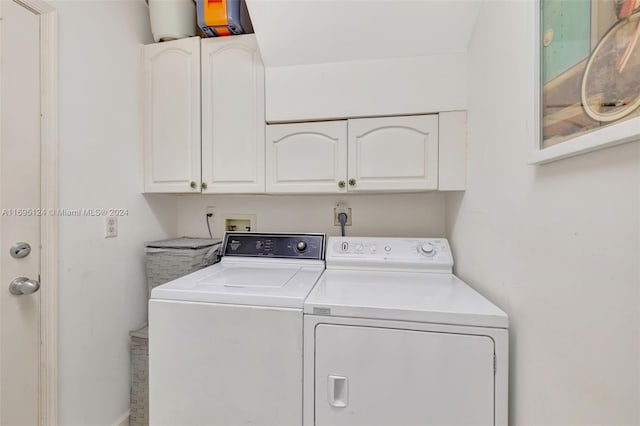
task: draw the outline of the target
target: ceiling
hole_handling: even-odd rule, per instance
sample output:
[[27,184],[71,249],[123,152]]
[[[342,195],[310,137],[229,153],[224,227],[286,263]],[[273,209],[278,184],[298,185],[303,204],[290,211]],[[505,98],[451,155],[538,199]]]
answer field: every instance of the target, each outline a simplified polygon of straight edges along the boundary
[[270,67],[371,60],[406,57],[427,56],[447,53],[466,52],[481,5],[481,0],[299,0],[246,0],[265,66]]

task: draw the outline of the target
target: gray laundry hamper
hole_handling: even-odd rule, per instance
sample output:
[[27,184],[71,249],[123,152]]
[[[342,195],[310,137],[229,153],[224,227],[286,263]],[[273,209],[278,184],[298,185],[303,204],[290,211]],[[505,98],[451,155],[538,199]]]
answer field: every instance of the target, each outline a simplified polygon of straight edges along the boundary
[[153,288],[217,262],[218,258],[218,249],[222,240],[198,238],[183,237],[179,238],[145,243],[147,285],[149,298]]
[[[170,281],[215,263],[219,260],[218,251],[222,240],[198,238],[182,237],[180,238],[145,243],[147,286],[149,298],[153,288]],[[142,328],[130,332],[131,340],[131,393],[129,426],[149,426],[149,402],[148,395],[149,391],[148,372],[149,349],[148,340],[148,328],[145,324]]]
[[131,360],[130,414],[129,421],[129,426],[145,426],[149,425],[149,400],[148,396],[149,382],[148,372],[149,360],[148,328],[145,324],[143,328],[130,332],[131,340],[130,352]]

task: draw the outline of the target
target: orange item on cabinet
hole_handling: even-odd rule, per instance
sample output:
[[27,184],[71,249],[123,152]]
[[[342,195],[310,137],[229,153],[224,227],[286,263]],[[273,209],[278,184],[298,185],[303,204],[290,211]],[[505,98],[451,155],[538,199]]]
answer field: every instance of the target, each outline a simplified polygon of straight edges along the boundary
[[228,25],[227,10],[227,4],[226,0],[206,0],[203,2],[204,12],[204,19],[205,23],[209,26],[215,27],[226,26]]

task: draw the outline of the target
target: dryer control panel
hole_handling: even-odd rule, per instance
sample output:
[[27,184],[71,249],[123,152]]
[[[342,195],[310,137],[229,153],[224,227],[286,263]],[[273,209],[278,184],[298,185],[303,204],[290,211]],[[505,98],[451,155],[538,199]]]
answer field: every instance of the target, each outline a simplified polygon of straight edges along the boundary
[[411,271],[452,273],[453,259],[448,241],[443,238],[399,238],[377,237],[328,237],[326,255],[327,269],[383,269],[389,271]]

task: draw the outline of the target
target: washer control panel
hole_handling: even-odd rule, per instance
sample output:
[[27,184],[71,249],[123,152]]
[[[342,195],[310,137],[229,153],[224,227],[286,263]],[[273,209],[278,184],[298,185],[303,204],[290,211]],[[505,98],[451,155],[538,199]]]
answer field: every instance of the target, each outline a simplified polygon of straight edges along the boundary
[[430,272],[452,272],[453,260],[448,240],[442,238],[398,238],[376,237],[329,237],[327,244],[327,268],[358,269],[412,270]]
[[267,234],[263,233],[236,233],[230,232],[225,235],[223,246],[223,256],[261,257],[282,258],[298,258],[320,260],[324,260],[324,242],[325,238],[324,234],[292,234],[284,233],[280,234],[274,233]]

